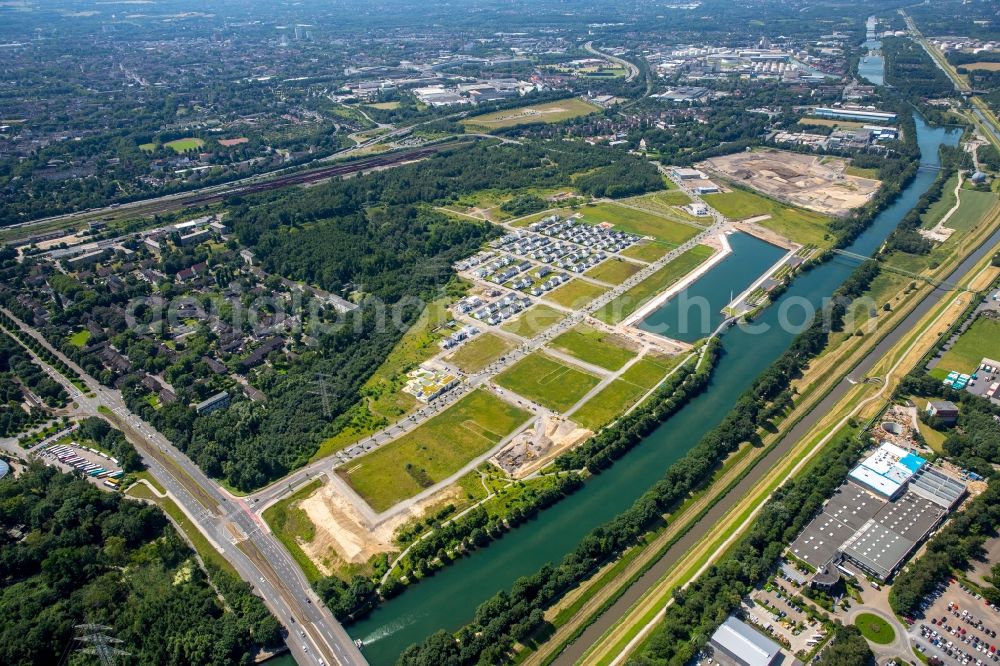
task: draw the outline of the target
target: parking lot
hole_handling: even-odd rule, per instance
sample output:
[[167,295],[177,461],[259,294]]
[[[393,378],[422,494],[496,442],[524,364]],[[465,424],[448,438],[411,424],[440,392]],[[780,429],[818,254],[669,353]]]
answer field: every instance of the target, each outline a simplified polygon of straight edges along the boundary
[[791,653],[795,654],[801,651],[807,653],[824,640],[827,633],[824,627],[818,622],[810,617],[793,598],[799,594],[790,584],[775,578],[765,588],[756,590],[750,596],[756,605],[746,607],[747,619],[769,633]]
[[1000,630],[1000,610],[991,606],[972,591],[964,589],[957,581],[939,587],[926,601],[927,605],[923,618],[918,619],[910,628],[910,636],[917,649],[929,657],[936,656],[945,663],[982,666],[986,664],[1000,663],[1000,640],[997,635]]
[[80,445],[75,441],[63,440],[36,450],[36,454],[46,465],[55,466],[63,471],[79,471],[95,483],[101,483],[110,488],[117,488],[119,481],[123,474],[119,467],[117,460],[102,452]]

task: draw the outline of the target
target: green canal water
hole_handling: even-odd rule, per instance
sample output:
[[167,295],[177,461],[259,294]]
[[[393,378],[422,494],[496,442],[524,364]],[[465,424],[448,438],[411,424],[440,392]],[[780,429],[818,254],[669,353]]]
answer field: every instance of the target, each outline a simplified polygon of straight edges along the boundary
[[[365,641],[364,654],[373,666],[391,665],[405,648],[439,629],[456,630],[471,620],[476,607],[499,590],[507,590],[517,578],[531,574],[546,562],[556,563],[590,531],[625,510],[724,417],[751,382],[783,352],[800,329],[777,326],[782,318],[805,326],[811,319],[811,307],[818,307],[854,269],[858,262],[840,256],[799,277],[778,301],[763,312],[750,331],[736,326],[722,335],[724,351],[709,388],[661,426],[610,469],[588,481],[582,489],[490,545],[458,561],[376,609],[368,617],[347,627],[351,636]],[[752,253],[761,253],[752,261],[735,261],[731,270],[722,263],[690,287],[692,292],[702,293],[714,303],[719,294],[739,293],[776,260],[777,249],[754,239],[745,242],[737,235],[733,240]],[[848,250],[870,256],[934,180],[937,171],[923,168],[895,204],[884,210]],[[925,165],[937,166],[939,145],[956,145],[959,132],[929,126],[917,118],[917,135]]]
[[710,335],[723,321],[722,309],[786,254],[786,251],[748,234],[737,232],[727,236],[732,252],[716,265],[704,276],[653,312],[640,323],[640,328],[664,336],[688,342],[692,342]]

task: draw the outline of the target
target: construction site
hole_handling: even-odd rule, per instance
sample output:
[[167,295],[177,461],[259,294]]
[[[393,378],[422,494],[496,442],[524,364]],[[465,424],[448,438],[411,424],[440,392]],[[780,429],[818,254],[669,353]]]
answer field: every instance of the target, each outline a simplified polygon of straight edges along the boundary
[[844,216],[852,209],[863,205],[875,195],[881,181],[847,174],[849,160],[835,157],[803,154],[769,149],[710,158],[697,166],[722,179],[751,188],[775,199],[831,216]]

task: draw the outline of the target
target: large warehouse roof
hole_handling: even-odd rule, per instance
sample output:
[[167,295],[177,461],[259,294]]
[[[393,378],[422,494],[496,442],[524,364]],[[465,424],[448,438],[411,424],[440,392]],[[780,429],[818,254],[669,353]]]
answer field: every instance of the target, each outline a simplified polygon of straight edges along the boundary
[[780,652],[780,646],[743,622],[731,616],[716,630],[710,641],[717,649],[721,649],[725,654],[744,666],[770,666]]
[[926,465],[911,480],[910,489],[919,495],[947,509],[951,509],[964,495],[966,490],[966,485],[933,467]]
[[873,454],[864,460],[850,473],[850,477],[856,481],[887,497],[891,498],[897,494],[915,472],[916,473],[927,462],[922,458],[890,443],[883,443]]

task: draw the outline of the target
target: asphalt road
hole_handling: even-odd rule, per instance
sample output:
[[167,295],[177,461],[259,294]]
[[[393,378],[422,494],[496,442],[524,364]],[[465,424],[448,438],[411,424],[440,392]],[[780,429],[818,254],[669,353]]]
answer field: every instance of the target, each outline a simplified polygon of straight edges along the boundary
[[344,666],[359,666],[368,664],[342,626],[337,622],[312,591],[301,571],[285,550],[268,532],[261,519],[250,510],[245,501],[234,498],[203,474],[199,468],[150,425],[128,410],[119,392],[104,387],[47,342],[39,332],[5,311],[24,330],[34,337],[82,377],[95,397],[90,399],[47,365],[46,371],[56,376],[78,403],[94,413],[101,405],[112,412],[108,417],[136,447],[154,478],[232,565],[242,578],[254,586],[277,619],[288,629],[286,642],[291,653],[299,664],[340,664]]
[[[948,290],[938,287],[928,294],[900,324],[894,329],[868,354],[848,374],[813,410],[797,423],[781,441],[732,489],[715,503],[711,509],[611,606],[559,655],[554,664],[568,666],[577,662],[586,650],[623,617],[635,602],[664,575],[683,554],[706,536],[731,507],[742,498],[779,462],[786,456],[795,443],[804,437],[821,418],[830,413],[839,401],[855,383],[864,379],[867,372],[934,307],[948,294]],[[968,275],[976,264],[986,256],[1000,240],[1000,229],[984,243],[943,280],[952,285]]]

